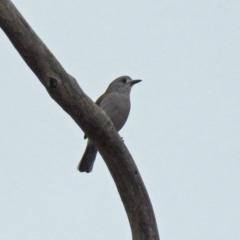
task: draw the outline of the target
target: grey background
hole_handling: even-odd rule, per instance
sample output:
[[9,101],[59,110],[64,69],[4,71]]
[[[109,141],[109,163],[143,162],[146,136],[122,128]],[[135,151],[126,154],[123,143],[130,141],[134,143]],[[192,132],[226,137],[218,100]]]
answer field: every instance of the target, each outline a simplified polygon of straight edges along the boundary
[[[29,23],[69,73],[75,77],[85,92],[94,100],[103,93],[110,82],[119,75],[128,75],[136,79],[144,79],[132,91],[132,109],[127,123],[120,133],[136,162],[148,190],[155,212],[162,240],[240,239],[240,175],[240,152],[239,148],[240,138],[240,94],[239,70],[240,56],[240,21],[239,17],[240,3],[236,1],[133,1],[112,1],[108,0],[96,1],[41,1],[13,0],[14,3]],[[1,116],[0,121],[0,239],[16,240],[61,239],[82,239],[86,240],[99,239],[131,239],[131,233],[127,218],[116,188],[103,160],[99,155],[91,174],[80,174],[76,169],[77,164],[84,151],[86,143],[83,139],[83,133],[74,122],[49,96],[39,81],[23,61],[2,31],[0,31],[0,74],[1,78],[0,99]]]

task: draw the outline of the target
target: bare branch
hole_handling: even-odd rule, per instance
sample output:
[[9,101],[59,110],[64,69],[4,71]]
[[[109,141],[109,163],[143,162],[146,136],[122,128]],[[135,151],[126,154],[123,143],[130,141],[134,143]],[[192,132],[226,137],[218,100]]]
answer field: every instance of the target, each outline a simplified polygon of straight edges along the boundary
[[97,147],[99,151],[106,163],[115,182],[128,216],[132,232],[133,240],[158,240],[159,238],[155,217],[150,200],[138,170],[129,152],[118,134],[115,130],[112,123],[106,114],[89,99],[80,88],[76,80],[65,71],[57,60],[31,28],[12,3],[8,0],[0,0],[0,26],[23,59],[45,87],[50,95],[74,120],[79,126],[89,137]]

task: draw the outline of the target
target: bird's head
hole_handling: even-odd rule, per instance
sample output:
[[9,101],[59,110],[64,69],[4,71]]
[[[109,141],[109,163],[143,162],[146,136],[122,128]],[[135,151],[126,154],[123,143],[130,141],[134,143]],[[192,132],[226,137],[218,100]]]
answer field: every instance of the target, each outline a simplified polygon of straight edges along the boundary
[[131,89],[133,85],[142,81],[143,80],[133,80],[128,76],[122,76],[120,77],[119,77],[112,82],[110,84],[108,87],[106,92],[113,92],[126,93],[130,93]]

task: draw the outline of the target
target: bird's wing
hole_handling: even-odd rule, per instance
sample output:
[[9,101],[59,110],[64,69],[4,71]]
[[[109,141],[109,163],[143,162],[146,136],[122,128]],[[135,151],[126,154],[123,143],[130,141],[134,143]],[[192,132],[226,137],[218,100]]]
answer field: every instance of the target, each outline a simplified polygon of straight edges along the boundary
[[96,103],[99,107],[103,99],[106,95],[105,94],[101,95],[97,100]]
[[[106,94],[104,94],[100,96],[95,103],[99,106],[100,106],[100,104],[105,95]],[[87,137],[85,133],[84,138],[85,140]]]

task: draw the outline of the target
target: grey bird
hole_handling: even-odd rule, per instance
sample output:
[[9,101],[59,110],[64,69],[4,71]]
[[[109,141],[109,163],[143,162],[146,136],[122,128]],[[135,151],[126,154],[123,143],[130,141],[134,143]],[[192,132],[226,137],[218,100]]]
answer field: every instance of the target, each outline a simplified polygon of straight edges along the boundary
[[[130,95],[131,89],[133,85],[140,82],[142,80],[133,80],[128,76],[121,76],[116,79],[112,82],[110,84],[107,89],[105,93],[99,97],[96,103],[110,118],[114,125],[118,132],[124,125],[127,120],[130,110]],[[77,168],[81,172],[86,172],[88,173],[92,171],[94,162],[96,158],[97,153],[97,149],[91,141],[92,140],[88,139],[87,147],[79,164]],[[88,138],[85,134],[84,139]]]

